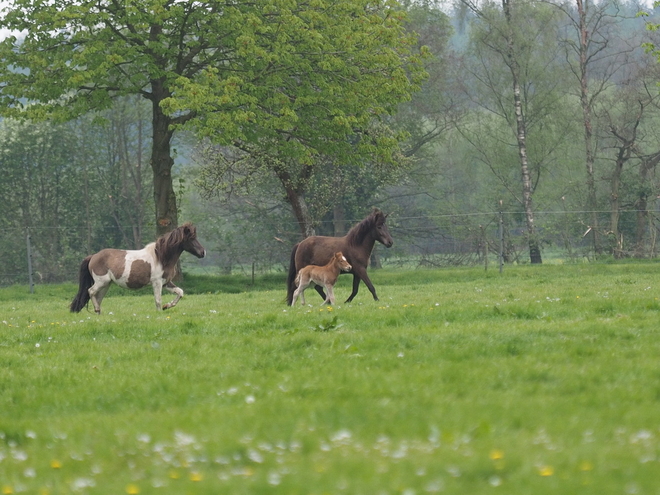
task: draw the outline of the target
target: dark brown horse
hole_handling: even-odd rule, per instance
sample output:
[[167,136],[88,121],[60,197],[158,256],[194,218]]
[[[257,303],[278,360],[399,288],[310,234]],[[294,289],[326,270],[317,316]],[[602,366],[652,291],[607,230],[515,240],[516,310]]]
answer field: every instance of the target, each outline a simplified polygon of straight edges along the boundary
[[[375,289],[367,274],[367,268],[376,240],[389,248],[393,245],[393,240],[385,223],[387,215],[375,207],[372,213],[350,230],[347,235],[340,237],[310,236],[294,246],[291,254],[290,265],[287,280],[287,303],[291,306],[293,299],[293,294],[296,289],[295,281],[298,271],[308,265],[326,265],[337,252],[342,252],[352,267],[349,273],[353,273],[353,287],[352,292],[346,302],[351,302],[358,292],[359,284],[362,279],[367,286],[376,301],[378,299]],[[325,300],[326,296],[321,286],[316,286],[316,289]]]
[[[137,289],[152,284],[157,310],[167,309],[176,305],[183,295],[183,291],[171,281],[177,273],[177,263],[182,252],[186,251],[199,258],[204,258],[206,251],[197,239],[195,227],[191,223],[186,223],[139,250],[104,249],[93,255],[86,257],[81,264],[79,276],[79,291],[70,306],[71,312],[80,312],[91,299],[96,313],[100,314],[102,301],[112,282],[124,288]],[[169,303],[161,306],[162,290],[163,286],[177,297]]]

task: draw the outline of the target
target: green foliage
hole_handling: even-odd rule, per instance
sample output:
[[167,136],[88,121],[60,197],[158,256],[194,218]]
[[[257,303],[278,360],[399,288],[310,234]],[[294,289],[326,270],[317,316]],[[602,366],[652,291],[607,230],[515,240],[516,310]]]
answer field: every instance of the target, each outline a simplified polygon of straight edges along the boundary
[[258,157],[261,171],[275,172],[285,187],[296,189],[313,175],[322,174],[320,157],[332,157],[333,162],[363,166],[366,159],[376,165],[398,165],[400,134],[380,131],[380,121],[393,113],[400,102],[408,100],[426,77],[421,61],[426,51],[416,46],[416,36],[404,30],[405,14],[396,2],[376,0],[318,0],[311,3],[274,0],[257,4],[241,2],[228,6],[215,1],[173,2],[166,0],[90,4],[67,0],[52,5],[36,0],[15,0],[7,7],[0,28],[22,33],[20,40],[12,35],[0,43],[0,110],[6,114],[36,119],[49,117],[67,120],[88,111],[108,108],[115,97],[132,94],[147,98],[153,106],[153,157],[156,217],[160,233],[177,220],[176,196],[171,179],[172,158],[169,145],[173,130],[186,126],[217,143],[236,146]]
[[410,162],[399,149],[407,133],[391,129],[387,118],[418,89],[426,74],[422,63],[427,51],[416,44],[416,34],[405,31],[405,14],[396,4],[364,1],[338,2],[319,2],[299,8],[288,3],[248,14],[250,19],[242,22],[249,32],[237,41],[240,57],[222,66],[214,67],[197,82],[186,77],[178,79],[176,96],[163,102],[170,112],[193,112],[200,116],[187,124],[213,143],[234,148],[205,147],[202,153],[202,167],[197,183],[207,197],[219,196],[229,202],[232,196],[247,200],[248,204],[274,204],[287,202],[306,229],[312,229],[340,203],[348,213],[356,206],[370,205],[376,189],[385,183],[393,183]]
[[[5,372],[0,376],[0,421],[1,485],[4,492],[169,493],[267,493],[348,492],[485,493],[500,489],[509,493],[652,492],[658,487],[655,460],[658,448],[657,408],[658,298],[654,289],[658,264],[515,267],[500,274],[479,269],[373,272],[383,301],[375,302],[362,293],[352,305],[286,308],[283,288],[228,294],[188,294],[171,312],[155,313],[149,293],[124,298],[112,290],[104,302],[105,315],[67,313],[74,286],[45,286],[29,298],[21,288],[0,289],[0,361]],[[347,285],[338,287],[338,296],[351,290]]]
[[[260,148],[269,156],[304,164],[312,163],[318,154],[332,156],[337,160],[358,161],[356,154],[382,158],[391,155],[396,148],[396,140],[361,135],[376,117],[393,112],[398,103],[409,98],[412,91],[418,88],[425,74],[420,64],[420,54],[411,52],[416,38],[403,31],[403,12],[392,3],[355,0],[336,2],[322,1],[304,5],[274,0],[255,9],[247,4],[228,10],[223,21],[242,32],[223,39],[223,51],[237,55],[224,58],[224,63],[210,66],[196,79],[183,75],[175,81],[174,95],[163,103],[170,113],[193,112],[199,117],[189,124],[219,144],[261,143]],[[357,143],[348,140],[358,132]]]
[[317,326],[312,328],[316,331],[327,332],[337,330],[344,325],[338,322],[338,317],[336,314],[334,317],[316,325]]
[[68,123],[58,124],[4,119],[0,125],[0,169],[3,179],[0,183],[0,193],[4,203],[0,222],[3,227],[0,237],[0,245],[7,254],[0,259],[0,278],[3,284],[17,282],[16,273],[26,265],[26,236],[30,233],[35,276],[43,282],[73,280],[82,257],[105,247],[136,248],[151,240],[153,236],[145,232],[146,212],[151,195],[145,161],[140,159],[145,153],[142,133],[146,126],[140,102],[121,100],[112,110],[85,116]]

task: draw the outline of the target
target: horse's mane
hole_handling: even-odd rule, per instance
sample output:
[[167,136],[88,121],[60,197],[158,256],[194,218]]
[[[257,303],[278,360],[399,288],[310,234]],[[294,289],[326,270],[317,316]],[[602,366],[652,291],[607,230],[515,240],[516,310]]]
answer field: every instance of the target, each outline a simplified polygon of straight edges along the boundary
[[156,258],[162,265],[166,272],[176,269],[176,264],[183,250],[181,245],[187,240],[196,238],[196,229],[189,221],[179,227],[161,236],[156,240],[154,249]]
[[346,236],[347,242],[353,245],[358,245],[362,243],[366,235],[376,226],[385,222],[385,215],[379,208],[375,208],[367,217],[350,229]]

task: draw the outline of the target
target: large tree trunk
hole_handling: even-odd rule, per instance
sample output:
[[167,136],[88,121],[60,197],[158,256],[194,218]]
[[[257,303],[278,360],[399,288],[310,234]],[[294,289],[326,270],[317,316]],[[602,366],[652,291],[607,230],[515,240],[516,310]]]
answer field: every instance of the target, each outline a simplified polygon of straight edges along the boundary
[[301,233],[304,238],[311,236],[316,235],[312,217],[304,197],[304,189],[298,185],[301,181],[294,181],[290,174],[285,167],[277,167],[275,172],[286,192],[287,200],[292,207],[292,211],[298,223]]
[[292,207],[295,216],[300,228],[303,237],[307,237],[316,235],[316,233],[310,213],[306,202],[304,196],[294,189],[292,188],[286,188],[287,198]]
[[153,115],[152,119],[153,131],[153,138],[151,164],[153,173],[154,197],[157,235],[162,235],[178,227],[178,214],[176,197],[173,186],[172,171],[174,161],[171,155],[171,141],[173,133],[170,127],[172,120],[162,112],[159,103],[163,98],[156,97],[152,102],[153,106]]
[[[516,135],[520,161],[522,185],[522,200],[525,213],[531,264],[542,264],[541,252],[534,221],[534,214],[532,200],[533,188],[529,170],[526,145],[526,126],[522,109],[519,65],[516,56],[513,36],[510,28],[507,40],[508,47],[507,52],[508,66],[511,71],[514,101],[514,106],[516,122]],[[512,27],[511,0],[502,0],[503,7],[508,26]]]
[[530,255],[530,262],[534,264],[542,264],[542,259],[541,252],[534,221],[534,213],[532,199],[532,183],[529,171],[527,158],[525,141],[526,131],[521,109],[520,94],[520,88],[516,81],[514,84],[514,97],[516,108],[516,114],[518,137],[518,143],[523,191],[523,203],[525,214]]
[[334,206],[333,213],[333,218],[334,236],[344,236],[346,233],[346,225],[345,212],[343,206],[338,204]]

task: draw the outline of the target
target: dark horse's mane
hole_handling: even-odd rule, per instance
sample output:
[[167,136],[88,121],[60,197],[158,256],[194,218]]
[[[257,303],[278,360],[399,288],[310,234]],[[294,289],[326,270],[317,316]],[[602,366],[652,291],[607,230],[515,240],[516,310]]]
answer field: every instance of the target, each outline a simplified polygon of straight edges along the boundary
[[165,272],[169,272],[173,275],[176,271],[177,262],[182,252],[181,245],[187,240],[196,238],[196,229],[191,223],[187,222],[179,227],[159,237],[155,242],[155,255],[157,259],[162,265]]
[[352,227],[346,235],[347,242],[351,245],[358,245],[362,243],[366,235],[372,230],[374,226],[378,224],[380,219],[383,223],[385,220],[385,214],[379,209],[375,207],[371,214],[364,219],[359,223]]

